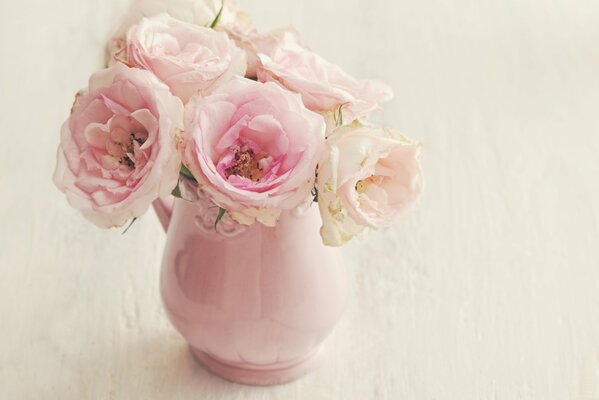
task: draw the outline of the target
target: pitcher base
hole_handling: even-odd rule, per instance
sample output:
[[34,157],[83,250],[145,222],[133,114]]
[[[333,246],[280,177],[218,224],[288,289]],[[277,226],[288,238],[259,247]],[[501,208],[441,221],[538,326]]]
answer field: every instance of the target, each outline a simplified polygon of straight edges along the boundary
[[248,364],[231,364],[221,361],[210,355],[192,347],[191,351],[197,361],[210,371],[216,375],[233,382],[249,385],[264,386],[283,384],[297,379],[316,369],[319,365],[321,360],[321,345],[306,356],[297,361],[263,366],[259,366]]

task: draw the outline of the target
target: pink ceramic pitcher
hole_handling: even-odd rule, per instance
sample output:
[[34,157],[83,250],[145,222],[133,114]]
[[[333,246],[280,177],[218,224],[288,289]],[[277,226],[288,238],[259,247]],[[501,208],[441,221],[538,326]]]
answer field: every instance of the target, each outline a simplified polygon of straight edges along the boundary
[[279,384],[295,379],[316,368],[323,340],[330,334],[345,308],[346,296],[346,274],[339,262],[337,250],[323,246],[319,235],[320,219],[316,204],[302,214],[284,213],[274,229],[257,223],[250,227],[240,226],[225,215],[215,227],[218,210],[200,193],[193,202],[177,199],[172,208],[172,201],[156,201],[154,207],[168,235],[162,266],[161,291],[166,311],[172,323],[188,342],[194,355],[206,367],[217,375],[236,382],[261,385]]

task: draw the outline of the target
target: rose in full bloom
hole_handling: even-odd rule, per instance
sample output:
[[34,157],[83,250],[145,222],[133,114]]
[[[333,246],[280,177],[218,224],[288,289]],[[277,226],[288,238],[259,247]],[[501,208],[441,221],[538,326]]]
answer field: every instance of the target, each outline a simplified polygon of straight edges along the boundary
[[321,116],[305,108],[299,96],[285,90],[273,83],[265,84],[242,78],[236,78],[220,88],[212,95],[204,98],[196,96],[191,99],[185,110],[185,129],[182,151],[183,162],[190,170],[202,189],[210,196],[215,204],[225,209],[234,220],[244,225],[250,225],[256,220],[268,226],[274,226],[282,210],[291,210],[304,203],[307,197],[311,196],[316,168],[324,147],[325,124]]
[[[131,6],[122,23],[106,47],[106,59],[107,65],[111,65],[123,57],[127,33],[132,26],[138,24],[144,17],[148,18],[165,13],[178,20],[203,27],[209,27],[216,20],[222,5],[222,0],[135,0]],[[233,29],[240,33],[250,32],[254,29],[249,17],[237,9],[230,0],[226,0],[215,29],[226,31]]]
[[179,97],[185,102],[194,94],[208,94],[221,84],[229,80],[236,75],[244,76],[246,68],[245,52],[238,48],[226,33],[180,21],[164,13],[153,17],[142,19],[140,23],[131,27],[127,34],[126,47],[126,59],[130,65],[151,71],[170,87],[172,93]]
[[327,149],[323,158],[319,165],[317,182],[319,206],[323,222],[321,233],[324,244],[332,246],[339,246],[369,228],[375,229],[389,225],[397,220],[418,198],[422,187],[422,178],[419,160],[420,144],[405,137],[389,129],[375,128],[356,123],[335,129],[327,139]]
[[179,174],[180,160],[176,145],[176,134],[182,129],[183,105],[180,100],[172,95],[167,87],[148,71],[129,68],[119,62],[110,68],[96,73],[91,77],[87,91],[78,94],[70,116],[63,125],[56,169],[53,178],[58,188],[65,193],[70,204],[81,211],[85,217],[101,227],[114,227],[121,226],[131,219],[142,215],[156,198],[170,194],[177,184]]
[[341,105],[344,119],[348,122],[364,117],[377,108],[380,103],[392,99],[392,92],[389,87],[377,81],[369,80],[358,80],[346,73],[339,67],[326,61],[320,56],[292,40],[284,40],[269,54],[258,54],[262,65],[257,70],[258,79],[263,82],[273,81],[292,91],[300,93],[305,104],[311,110],[323,113],[336,112]]

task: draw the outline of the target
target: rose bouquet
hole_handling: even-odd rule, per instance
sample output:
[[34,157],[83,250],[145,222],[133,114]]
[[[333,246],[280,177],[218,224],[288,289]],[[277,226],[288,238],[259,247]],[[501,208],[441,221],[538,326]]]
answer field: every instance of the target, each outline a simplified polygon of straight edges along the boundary
[[390,129],[373,126],[367,118],[392,96],[391,90],[380,82],[356,79],[310,50],[291,27],[260,34],[247,17],[231,4],[220,0],[137,0],[106,48],[107,68],[92,75],[87,89],[79,92],[62,130],[54,181],[73,207],[99,227],[120,227],[144,214],[155,200],[171,195],[194,201],[189,189],[200,191],[216,209],[215,227],[224,218],[242,226],[257,224],[275,226],[282,213],[309,207],[317,201],[322,219],[321,237],[326,245],[337,246],[366,231],[392,224],[415,202],[421,190],[422,180],[419,162],[420,144]]

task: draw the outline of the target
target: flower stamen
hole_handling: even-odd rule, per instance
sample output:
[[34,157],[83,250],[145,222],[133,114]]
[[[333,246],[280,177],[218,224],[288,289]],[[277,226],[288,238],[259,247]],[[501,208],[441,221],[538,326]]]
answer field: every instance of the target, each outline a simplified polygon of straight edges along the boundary
[[243,177],[251,180],[254,182],[258,182],[264,175],[263,163],[261,161],[268,157],[267,155],[257,154],[250,148],[244,150],[240,147],[236,145],[234,159],[232,164],[224,170],[227,179],[232,175]]
[[143,130],[138,132],[130,131],[129,134],[128,140],[123,142],[119,143],[122,155],[119,159],[119,163],[126,166],[131,169],[134,169],[136,165],[136,143],[138,148],[142,146],[146,141],[148,136],[147,131]]

